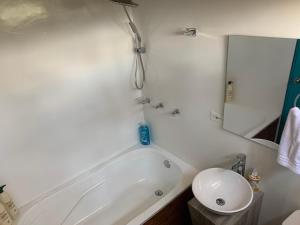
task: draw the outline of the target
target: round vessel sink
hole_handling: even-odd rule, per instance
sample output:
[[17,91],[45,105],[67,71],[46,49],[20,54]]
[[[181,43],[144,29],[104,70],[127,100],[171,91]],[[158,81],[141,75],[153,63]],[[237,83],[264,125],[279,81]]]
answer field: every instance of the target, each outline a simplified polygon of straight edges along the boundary
[[251,186],[245,178],[233,171],[220,168],[211,168],[201,172],[195,177],[192,185],[192,189],[195,196],[198,201],[207,208],[217,214],[226,215],[235,213],[243,210],[247,208],[251,203],[253,199],[253,192]]

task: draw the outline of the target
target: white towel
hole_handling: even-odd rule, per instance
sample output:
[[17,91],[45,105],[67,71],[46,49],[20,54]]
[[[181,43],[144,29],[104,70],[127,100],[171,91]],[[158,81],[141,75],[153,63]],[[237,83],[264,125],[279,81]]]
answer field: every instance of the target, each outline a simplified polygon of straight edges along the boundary
[[278,156],[277,160],[279,164],[288,168],[294,172],[295,173],[300,175],[300,111],[298,107],[293,107],[295,108],[290,109],[288,116],[281,139],[280,144]]

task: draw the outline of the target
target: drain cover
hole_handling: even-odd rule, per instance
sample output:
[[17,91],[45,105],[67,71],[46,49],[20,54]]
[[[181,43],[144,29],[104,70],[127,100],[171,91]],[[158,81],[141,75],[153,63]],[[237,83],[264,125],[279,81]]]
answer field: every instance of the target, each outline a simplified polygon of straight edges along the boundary
[[226,203],[224,199],[220,198],[216,199],[216,204],[220,206],[224,206]]
[[163,191],[159,190],[156,190],[155,193],[156,196],[162,196],[163,195]]
[[165,167],[168,168],[172,167],[171,166],[170,161],[168,160],[164,160],[164,162],[163,162]]

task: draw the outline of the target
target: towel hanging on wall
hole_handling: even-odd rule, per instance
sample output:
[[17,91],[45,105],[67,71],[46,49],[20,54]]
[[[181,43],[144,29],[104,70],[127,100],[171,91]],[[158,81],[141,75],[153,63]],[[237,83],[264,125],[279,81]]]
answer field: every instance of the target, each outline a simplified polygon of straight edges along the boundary
[[297,107],[293,107],[289,112],[288,116],[284,129],[281,139],[280,144],[278,155],[278,159],[277,160],[279,164],[288,168],[294,172],[295,173],[300,175],[300,109]]

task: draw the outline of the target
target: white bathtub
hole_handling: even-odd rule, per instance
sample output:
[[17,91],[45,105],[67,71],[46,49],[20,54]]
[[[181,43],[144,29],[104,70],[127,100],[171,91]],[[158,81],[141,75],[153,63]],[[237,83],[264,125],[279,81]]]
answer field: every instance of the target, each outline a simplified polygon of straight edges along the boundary
[[[91,170],[55,191],[41,198],[31,207],[22,214],[20,219],[17,224],[20,225],[126,225],[138,225],[142,224],[189,186],[197,172],[195,169],[173,155],[156,147],[142,148],[127,151],[116,157]],[[154,193],[158,191],[163,193],[160,197]]]

